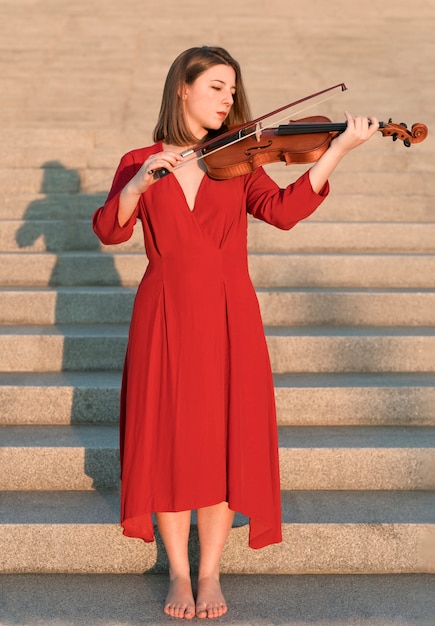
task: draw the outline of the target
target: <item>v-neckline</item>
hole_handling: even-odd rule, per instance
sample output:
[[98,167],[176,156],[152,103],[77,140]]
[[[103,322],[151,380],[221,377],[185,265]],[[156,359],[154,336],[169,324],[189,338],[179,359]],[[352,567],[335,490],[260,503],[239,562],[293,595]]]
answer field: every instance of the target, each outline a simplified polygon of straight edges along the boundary
[[197,208],[197,201],[206,176],[206,172],[204,172],[197,189],[194,199],[192,208],[189,204],[182,186],[179,181],[175,175],[173,176],[179,189],[184,201],[186,207],[190,213],[194,213]]
[[[193,206],[191,207],[187,200],[187,198],[183,188],[174,172],[173,177],[174,178],[183,198],[185,204],[190,213],[194,213],[196,209],[197,202],[198,196],[202,187],[204,182],[204,178],[206,177],[206,171],[204,171],[196,191],[195,196],[193,200]],[[160,141],[160,147],[163,151],[165,148],[163,142],[164,141]]]

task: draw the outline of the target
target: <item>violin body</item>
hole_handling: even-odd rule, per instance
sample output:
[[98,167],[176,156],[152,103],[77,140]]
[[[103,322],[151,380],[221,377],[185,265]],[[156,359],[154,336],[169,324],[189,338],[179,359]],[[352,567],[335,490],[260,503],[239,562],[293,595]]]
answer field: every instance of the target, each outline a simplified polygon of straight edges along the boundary
[[[274,128],[268,128],[248,133],[246,137],[230,140],[226,143],[218,142],[209,144],[202,152],[202,157],[205,163],[209,176],[214,179],[221,180],[251,173],[258,167],[281,161],[287,165],[292,164],[300,164],[316,162],[328,148],[332,140],[347,127],[347,123],[332,123],[326,116],[311,116]],[[423,141],[427,135],[427,128],[424,124],[418,123],[413,125],[410,132],[404,124],[393,124],[391,120],[387,123],[380,122],[379,130],[383,135],[402,140],[405,146]]]
[[[330,143],[337,133],[321,132],[291,135],[291,142],[288,135],[279,135],[276,128],[270,128],[262,131],[260,136],[251,135],[226,148],[213,151],[213,146],[210,146],[210,155],[205,154],[204,159],[209,177],[220,180],[235,177],[253,172],[258,167],[281,161],[287,165],[303,163],[311,163],[317,161],[328,148]],[[322,116],[303,118],[299,123],[310,123],[321,124],[330,122],[329,118]]]

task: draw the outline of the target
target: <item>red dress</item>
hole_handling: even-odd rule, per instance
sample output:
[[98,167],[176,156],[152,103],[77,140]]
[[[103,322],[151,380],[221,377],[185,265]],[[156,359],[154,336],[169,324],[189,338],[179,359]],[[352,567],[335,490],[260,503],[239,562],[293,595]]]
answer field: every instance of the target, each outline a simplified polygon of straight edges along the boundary
[[105,205],[95,212],[93,222],[95,232],[105,245],[129,240],[137,219],[141,221],[149,264],[137,292],[131,322],[122,384],[120,426],[121,480],[121,522],[125,535],[154,541],[152,512],[191,510],[227,501],[230,508],[250,518],[249,546],[259,548],[281,541],[281,513],[277,431],[272,374],[258,303],[248,272],[247,251],[247,213],[283,229],[288,229],[313,212],[329,192],[328,183],[319,194],[313,193],[307,173],[286,189],[280,189],[260,167],[252,174],[218,182],[205,175],[200,184],[193,212],[187,205],[182,189],[174,175],[165,176],[144,193],[128,223],[120,227],[117,220],[119,194],[150,154],[161,151],[163,145],[159,142],[153,146],[129,152],[122,158]]

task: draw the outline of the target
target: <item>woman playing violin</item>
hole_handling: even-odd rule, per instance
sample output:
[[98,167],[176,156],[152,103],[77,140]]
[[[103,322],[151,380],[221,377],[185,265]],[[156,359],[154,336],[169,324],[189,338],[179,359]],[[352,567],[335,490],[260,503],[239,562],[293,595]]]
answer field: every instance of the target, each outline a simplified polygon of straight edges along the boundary
[[[249,518],[249,546],[255,550],[282,540],[277,434],[272,375],[258,303],[248,272],[247,253],[247,214],[283,229],[289,229],[314,212],[329,192],[328,177],[347,153],[373,136],[379,126],[376,118],[346,116],[347,127],[308,171],[283,190],[259,167],[252,173],[221,181],[209,177],[203,160],[181,154],[204,140],[211,131],[219,131],[223,124],[236,125],[249,121],[250,115],[238,63],[221,47],[196,47],[183,52],[173,63],[167,77],[152,146],[133,150],[122,157],[106,202],[94,213],[94,230],[105,245],[128,241],[138,218],[141,222],[148,264],[134,303],[122,383],[120,417],[121,479],[121,522],[125,535],[154,541],[153,512],[169,559],[169,590],[163,611],[174,618],[216,618],[228,611],[219,581],[220,560],[236,511]],[[188,547],[192,510],[196,510],[200,552],[196,599],[192,591]],[[164,168],[171,174],[157,179],[155,173]]]

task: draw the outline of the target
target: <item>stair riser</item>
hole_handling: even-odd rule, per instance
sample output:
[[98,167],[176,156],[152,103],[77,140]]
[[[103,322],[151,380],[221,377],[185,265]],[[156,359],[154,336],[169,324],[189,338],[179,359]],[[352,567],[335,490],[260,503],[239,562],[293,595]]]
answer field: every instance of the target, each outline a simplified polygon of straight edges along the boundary
[[[67,221],[76,220],[86,220],[90,226],[94,211],[104,203],[107,193],[95,194],[70,194],[61,192],[47,195],[42,193],[31,194],[27,193],[3,194],[0,198],[0,220],[63,220]],[[421,210],[424,210],[424,205],[421,205]]]
[[429,449],[343,448],[303,449],[280,448],[281,488],[287,490],[365,490],[414,489],[429,490],[435,488],[435,450]]
[[[298,224],[297,229],[288,232],[273,228],[256,220],[249,223],[248,250],[252,252],[295,253],[299,252],[328,253],[354,252],[379,253],[435,253],[435,224],[368,224],[304,222]],[[30,219],[26,221],[11,220],[3,222],[0,234],[0,251],[5,252],[19,252],[23,250],[30,252],[97,251],[101,248],[100,242],[93,232],[90,220],[79,220],[72,215],[62,221]],[[144,247],[142,229],[137,228],[131,240],[123,245],[103,247],[106,253],[114,253],[123,251],[136,252],[143,252]]]
[[[381,326],[410,326],[415,325],[426,326],[435,325],[435,292],[393,293],[359,293],[326,291],[321,293],[299,292],[276,292],[271,291],[257,293],[265,326],[286,326],[325,325],[344,326],[348,325]],[[57,324],[128,324],[130,320],[135,290],[114,293],[82,292],[78,289],[76,293],[54,290],[45,292],[31,291],[3,291],[1,297],[0,324],[36,324],[40,325]]]
[[[115,169],[118,163],[110,167],[87,169],[68,169],[61,167],[36,168],[32,167],[12,169],[4,168],[0,169],[0,193],[43,193],[47,194],[60,192],[69,193],[77,193],[81,191],[87,193],[95,193],[104,191],[110,188]],[[334,184],[341,194],[365,193],[369,189],[373,192],[381,195],[396,194],[410,196],[412,191],[415,187],[416,176],[418,176],[418,193],[422,195],[435,195],[435,181],[431,171],[408,172],[402,171],[399,177],[396,172],[388,171],[377,172],[367,171],[355,171],[351,173],[344,171],[336,171],[334,175]],[[288,185],[288,174],[285,178]],[[296,171],[292,179],[296,177]]]
[[[281,488],[287,490],[408,490],[415,489],[422,490],[435,489],[435,450],[412,448],[408,449],[343,448],[321,449],[280,448]],[[28,448],[12,447],[1,450],[2,467],[7,468],[0,477],[0,490],[86,490],[91,489],[116,490],[119,485],[119,473],[118,450],[114,448]]]
[[407,337],[392,337],[384,336],[362,337],[330,337],[326,336],[312,337],[274,337],[268,336],[267,340],[273,371],[278,374],[295,372],[430,372],[435,370],[435,336]]
[[106,448],[92,449],[80,447],[74,448],[63,448],[47,447],[31,448],[9,447],[0,451],[1,464],[3,468],[7,468],[8,474],[0,477],[0,489],[7,490],[83,490],[92,489],[113,490],[119,487],[119,451],[115,448]]
[[43,424],[58,425],[81,424],[112,424],[117,423],[119,415],[119,388],[82,388],[60,387],[30,387],[0,386],[0,424]]
[[[254,254],[249,257],[250,274],[255,287],[272,289],[276,287],[315,288],[408,288],[435,288],[435,255],[408,256],[404,255],[284,255]],[[4,286],[68,286],[72,285],[111,286],[120,285],[137,287],[148,264],[144,254],[122,254],[114,257],[109,254],[81,254],[61,255],[30,253],[14,254],[0,254],[0,283]]]
[[0,313],[0,324],[48,325],[56,324],[129,324],[136,290],[127,290],[117,293],[104,294],[97,291],[92,293],[79,291],[75,293],[53,290],[44,292],[32,291],[11,291],[2,293],[2,307]]
[[[435,425],[435,387],[361,388],[338,387],[332,388],[315,388],[275,387],[278,423],[282,425],[311,426],[364,425],[406,426],[419,425],[424,426]],[[93,388],[6,386],[0,386],[0,424],[43,424],[62,425],[88,423],[113,424],[117,422],[119,413],[119,388]]]
[[[335,337],[321,336],[301,336],[267,337],[273,373],[326,372],[435,372],[435,336],[398,336],[392,337],[379,335],[362,337],[354,336]],[[120,370],[123,364],[127,340],[126,336],[75,336],[71,337],[40,335],[17,336],[7,335],[0,336],[0,370],[6,372],[43,372],[112,370]]]
[[[232,528],[221,560],[221,572],[239,574],[330,574],[435,573],[434,558],[423,548],[431,542],[431,529],[428,525],[372,524],[284,524],[283,529],[283,544],[262,549],[261,555],[247,547],[247,527]],[[147,571],[166,572],[168,567],[160,542],[151,544],[123,537],[120,528],[114,524],[30,525],[2,525],[0,536],[0,550],[2,557],[0,572],[25,574],[38,573],[92,573],[141,574]],[[190,551],[193,571],[197,571],[199,557],[196,534],[192,532]]]
[[[0,220],[49,220],[53,219],[70,220],[72,216],[77,220],[86,220],[90,224],[94,211],[103,204],[107,195],[107,190],[100,193],[95,192],[75,194],[66,193],[61,189],[56,193],[28,193],[20,192],[11,194],[8,189],[0,196]],[[309,218],[309,222],[350,222],[398,223],[410,221],[410,196],[392,193],[387,195],[380,194],[370,195],[366,193],[343,193],[338,188]],[[434,223],[435,219],[432,196],[420,195],[416,189],[412,196],[412,222]]]
[[332,288],[336,287],[375,288],[435,288],[435,256],[425,255],[418,256],[372,255],[284,255],[252,254],[249,258],[249,267],[254,286],[263,288],[286,287],[309,287]]

